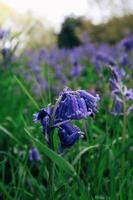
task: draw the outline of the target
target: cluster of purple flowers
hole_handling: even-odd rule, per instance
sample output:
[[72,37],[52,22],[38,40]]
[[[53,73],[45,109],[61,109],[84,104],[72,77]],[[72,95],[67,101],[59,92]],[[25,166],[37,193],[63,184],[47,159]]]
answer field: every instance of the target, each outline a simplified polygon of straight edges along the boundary
[[131,105],[127,107],[127,105],[124,109],[124,104],[128,105],[127,104],[126,102],[130,100],[133,100],[133,89],[129,89],[124,85],[122,81],[123,75],[122,71],[115,66],[116,67],[113,67],[109,66],[109,67],[111,71],[111,76],[109,81],[110,83],[110,87],[112,92],[112,96],[114,101],[114,108],[112,113],[115,115],[122,115],[127,114],[131,112],[133,112],[133,105]]
[[58,128],[58,133],[60,141],[60,145],[59,149],[61,153],[65,148],[71,147],[78,139],[83,137],[83,132],[76,126],[72,124],[72,120],[78,120],[87,118],[89,116],[93,116],[97,111],[97,103],[100,99],[98,95],[93,96],[93,95],[83,90],[81,90],[73,91],[67,88],[65,88],[61,93],[54,106],[51,105],[47,107],[42,109],[37,113],[34,114],[34,122],[40,122],[43,128],[43,134],[45,135],[46,141],[48,141],[48,137],[49,131],[50,131],[54,128]]
[[[56,94],[61,91],[64,87],[64,85],[69,85],[69,79],[72,78],[72,82],[76,83],[74,78],[81,77],[84,72],[85,66],[84,68],[85,62],[90,63],[94,66],[97,73],[101,77],[102,73],[102,69],[104,65],[111,65],[115,66],[116,65],[121,66],[124,70],[127,68],[132,69],[132,59],[131,52],[133,49],[133,37],[131,36],[126,38],[114,46],[109,46],[111,45],[103,43],[99,45],[92,44],[87,37],[87,34],[83,33],[83,43],[81,46],[71,49],[66,49],[64,48],[60,49],[56,47],[50,50],[42,49],[35,51],[26,51],[23,56],[26,56],[26,59],[22,59],[28,61],[26,70],[25,68],[23,73],[22,73],[27,80],[32,82],[32,87],[33,92],[39,96],[40,91],[47,91],[48,87],[48,82],[47,73],[51,80],[55,80],[53,81],[56,82],[56,88],[53,83],[50,88],[53,94]],[[35,82],[33,79],[36,79],[36,84]],[[35,77],[31,76],[34,74]]]

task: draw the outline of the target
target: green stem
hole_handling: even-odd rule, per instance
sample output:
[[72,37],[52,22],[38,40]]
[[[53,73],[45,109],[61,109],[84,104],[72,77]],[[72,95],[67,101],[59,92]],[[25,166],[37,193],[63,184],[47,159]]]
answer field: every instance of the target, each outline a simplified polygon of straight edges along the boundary
[[[126,137],[126,101],[124,95],[123,96],[123,124],[122,139],[122,148],[124,149]],[[122,181],[125,176],[125,163],[126,165],[125,158],[125,154],[123,151],[122,157],[122,161],[121,159],[122,165],[121,173]]]
[[[49,197],[46,199],[50,200],[54,200],[54,172],[55,168],[54,164],[55,165],[53,161],[49,159],[49,164],[48,162],[49,168],[48,166],[49,174],[49,178],[47,196]],[[54,150],[54,146],[53,135],[53,130],[50,129],[48,136],[49,136],[49,148],[53,150]]]
[[[51,160],[49,159],[48,167],[49,175],[48,189],[47,194],[48,200],[54,200],[54,179],[55,163]],[[54,135],[54,128],[52,128],[54,124],[54,121],[56,110],[59,104],[62,97],[61,95],[60,98],[57,100],[55,105],[51,116],[49,128],[48,133],[48,144],[50,149],[54,151],[54,139],[53,141],[54,137],[53,139]]]
[[125,98],[123,98],[123,114],[124,112],[123,119],[123,132],[122,133],[123,143],[125,143],[126,135],[126,105]]

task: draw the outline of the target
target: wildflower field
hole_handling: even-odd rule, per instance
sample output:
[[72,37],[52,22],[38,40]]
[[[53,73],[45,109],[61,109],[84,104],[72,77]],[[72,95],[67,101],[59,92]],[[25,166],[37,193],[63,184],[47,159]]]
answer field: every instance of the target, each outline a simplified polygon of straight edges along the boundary
[[0,29],[0,199],[3,200],[113,200],[133,200],[133,96],[133,35],[125,38],[112,46],[107,43],[93,44],[83,33],[83,40],[80,46],[69,49],[54,47],[51,49],[44,48],[32,50],[28,48],[18,54],[17,51],[19,45],[10,33]]

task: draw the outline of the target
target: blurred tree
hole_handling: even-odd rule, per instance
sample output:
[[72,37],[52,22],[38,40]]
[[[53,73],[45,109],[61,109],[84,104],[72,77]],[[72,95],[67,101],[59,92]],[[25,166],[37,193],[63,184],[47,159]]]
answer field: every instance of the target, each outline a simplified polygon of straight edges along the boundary
[[68,17],[65,19],[63,24],[62,25],[61,30],[58,36],[58,43],[59,47],[62,47],[71,48],[75,46],[79,46],[80,45],[80,41],[75,31],[76,27],[80,26],[81,23],[80,18],[76,18],[71,16],[69,17]]
[[[78,17],[77,20],[79,23],[73,25],[73,22],[72,24],[70,19],[70,21],[66,19],[63,24],[62,27],[61,31],[58,37],[58,43],[60,47],[64,47],[71,48],[75,46],[77,46],[82,43],[82,33],[85,32],[88,34],[89,38],[90,41],[95,43],[100,42],[107,42],[111,44],[114,44],[118,42],[122,39],[130,34],[133,34],[133,15],[127,15],[125,16],[120,16],[114,17],[105,23],[101,23],[97,25],[92,24],[92,22],[86,18],[84,17]],[[65,23],[65,27],[64,25]]]
[[114,44],[116,43],[125,37],[130,34],[133,34],[133,15],[129,15],[125,16],[119,17],[114,17],[107,22],[108,23],[103,23],[98,25],[94,25],[88,30],[91,40],[91,41],[96,42],[109,42],[110,44]]

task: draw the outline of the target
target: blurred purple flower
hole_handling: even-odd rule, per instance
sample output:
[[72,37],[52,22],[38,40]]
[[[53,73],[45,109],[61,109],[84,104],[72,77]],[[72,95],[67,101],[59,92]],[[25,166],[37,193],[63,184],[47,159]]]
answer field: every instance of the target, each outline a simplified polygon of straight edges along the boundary
[[111,90],[113,99],[114,101],[114,109],[112,113],[112,114],[116,115],[125,114],[130,112],[130,108],[127,112],[125,110],[124,112],[126,113],[122,113],[124,108],[123,107],[123,103],[124,105],[127,101],[128,100],[133,100],[133,89],[127,89],[127,87],[123,84],[122,79],[124,75],[124,71],[123,70],[119,70],[117,66],[113,67],[109,66],[109,68],[111,72],[111,76],[109,80]]
[[132,50],[133,48],[133,36],[130,36],[126,38],[121,41],[121,45],[124,47],[126,51]]
[[127,114],[132,113],[133,111],[133,105],[131,105],[127,110]]
[[1,40],[6,37],[7,37],[7,36],[9,33],[9,31],[5,30],[3,30],[0,26],[0,40]]
[[80,75],[82,70],[82,69],[81,65],[76,62],[75,62],[70,72],[71,76],[76,77]]
[[83,32],[81,36],[81,40],[83,44],[85,44],[89,43],[89,37],[87,32]]
[[127,66],[129,63],[129,58],[127,53],[125,53],[122,55],[121,56],[119,60],[120,65],[125,66]]
[[125,88],[124,93],[124,94],[127,100],[133,100],[133,89],[127,89],[125,86],[124,90]]
[[115,64],[115,60],[107,54],[104,52],[98,52],[96,56],[96,60],[99,61],[100,61],[104,64],[109,64],[114,66]]
[[29,160],[32,161],[36,161],[41,160],[40,154],[38,153],[37,149],[33,148],[32,147],[29,151]]
[[122,102],[118,101],[120,100],[115,99],[114,104],[114,106],[112,114],[115,115],[120,115],[121,113],[122,106]]

